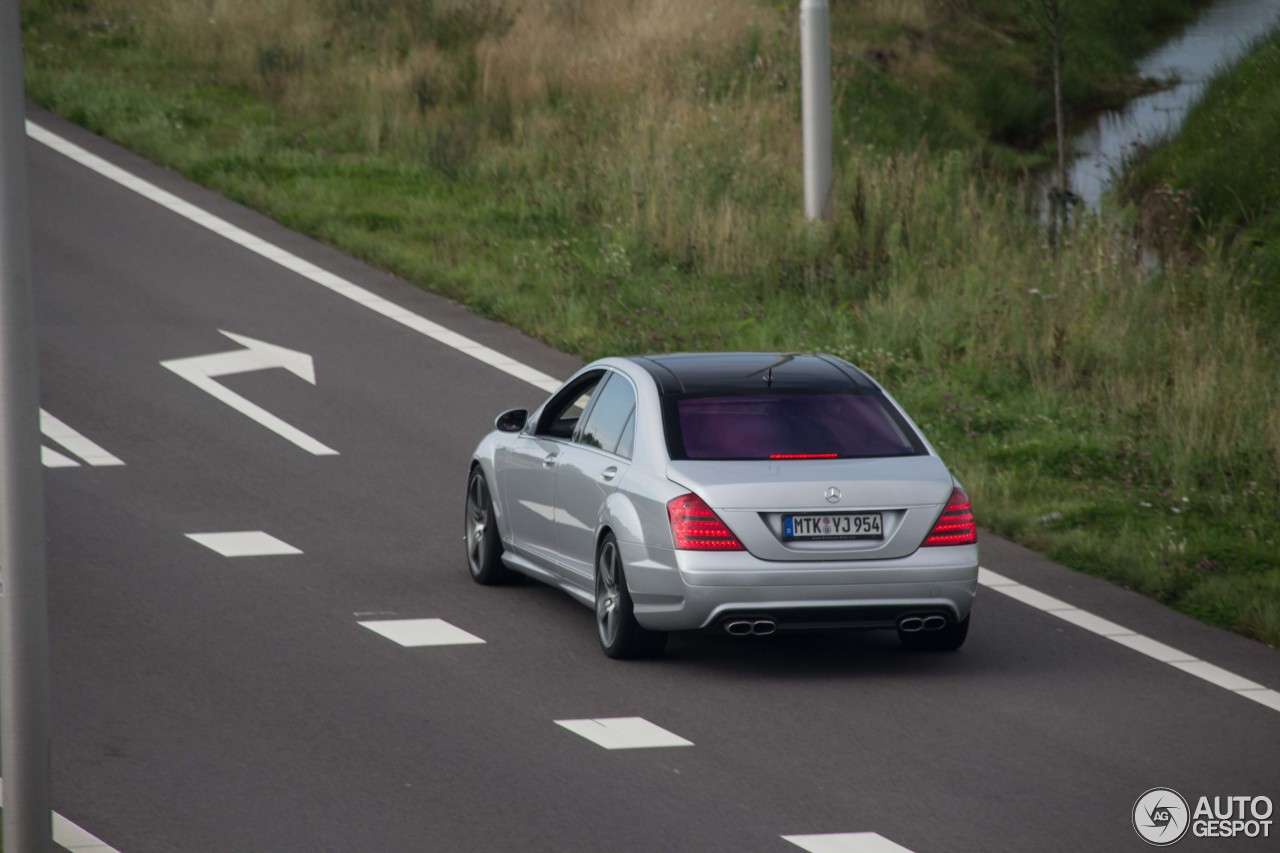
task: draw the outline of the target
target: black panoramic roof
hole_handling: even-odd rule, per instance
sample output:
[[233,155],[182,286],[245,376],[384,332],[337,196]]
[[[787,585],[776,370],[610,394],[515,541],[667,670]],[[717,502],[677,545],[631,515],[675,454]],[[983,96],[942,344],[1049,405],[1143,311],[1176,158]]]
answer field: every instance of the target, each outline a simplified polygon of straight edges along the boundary
[[732,352],[728,353],[696,353],[638,356],[631,359],[647,370],[654,379],[661,395],[682,394],[735,393],[759,390],[812,390],[869,391],[875,387],[862,372],[840,360],[827,355],[793,353]]

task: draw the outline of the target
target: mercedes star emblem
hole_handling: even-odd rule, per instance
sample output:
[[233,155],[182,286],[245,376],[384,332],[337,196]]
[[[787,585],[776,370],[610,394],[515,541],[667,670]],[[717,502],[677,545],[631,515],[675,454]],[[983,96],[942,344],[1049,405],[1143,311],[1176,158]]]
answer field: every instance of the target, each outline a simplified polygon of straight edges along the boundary
[[842,498],[842,493],[837,487],[833,486],[827,489],[825,493],[826,500],[830,503],[838,503]]

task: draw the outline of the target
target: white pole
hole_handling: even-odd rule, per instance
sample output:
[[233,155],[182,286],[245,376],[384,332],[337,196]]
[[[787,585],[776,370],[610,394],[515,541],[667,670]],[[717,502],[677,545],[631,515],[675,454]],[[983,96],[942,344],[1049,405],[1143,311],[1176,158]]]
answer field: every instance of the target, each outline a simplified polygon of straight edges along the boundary
[[807,220],[828,219],[831,211],[832,175],[831,63],[830,58],[830,16],[828,0],[801,0],[800,15],[802,78],[804,171],[805,216]]
[[48,613],[36,343],[29,228],[24,95],[19,0],[0,0],[0,754],[0,774],[4,779],[3,844],[10,853],[45,853],[52,850]]

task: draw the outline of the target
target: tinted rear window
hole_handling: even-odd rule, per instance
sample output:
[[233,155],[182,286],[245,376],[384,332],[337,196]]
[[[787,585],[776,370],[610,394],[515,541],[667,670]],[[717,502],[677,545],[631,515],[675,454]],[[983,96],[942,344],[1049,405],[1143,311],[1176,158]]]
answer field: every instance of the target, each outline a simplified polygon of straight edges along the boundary
[[748,459],[857,458],[920,455],[926,452],[922,442],[879,392],[788,392],[767,391],[738,395],[670,397],[665,399],[668,446],[672,459]]

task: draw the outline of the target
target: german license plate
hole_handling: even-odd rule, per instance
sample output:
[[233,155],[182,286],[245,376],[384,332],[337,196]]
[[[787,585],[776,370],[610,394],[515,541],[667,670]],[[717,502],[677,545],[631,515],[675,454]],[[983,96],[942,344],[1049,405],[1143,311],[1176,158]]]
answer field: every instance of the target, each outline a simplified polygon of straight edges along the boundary
[[783,515],[784,539],[883,539],[882,513],[865,513],[851,514],[831,514]]

